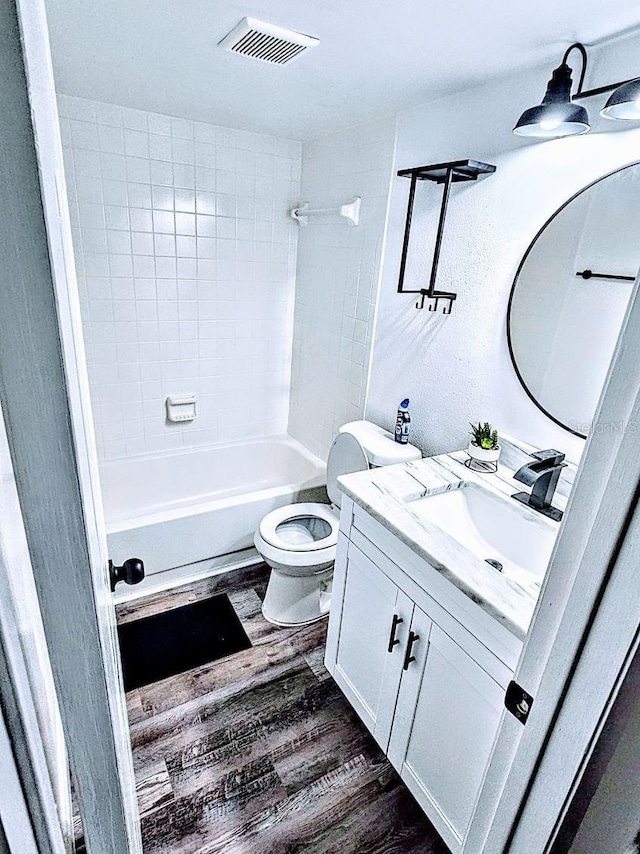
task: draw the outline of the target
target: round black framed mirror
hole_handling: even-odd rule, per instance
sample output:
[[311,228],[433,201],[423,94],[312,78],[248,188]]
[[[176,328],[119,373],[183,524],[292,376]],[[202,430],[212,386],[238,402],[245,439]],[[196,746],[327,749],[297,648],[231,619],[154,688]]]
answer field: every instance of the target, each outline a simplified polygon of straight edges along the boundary
[[640,166],[638,162],[614,171],[592,183],[573,196],[553,214],[534,238],[518,267],[509,298],[507,313],[507,334],[509,350],[516,374],[529,397],[550,419],[573,434],[585,438],[591,429],[595,411],[618,337],[640,263]]

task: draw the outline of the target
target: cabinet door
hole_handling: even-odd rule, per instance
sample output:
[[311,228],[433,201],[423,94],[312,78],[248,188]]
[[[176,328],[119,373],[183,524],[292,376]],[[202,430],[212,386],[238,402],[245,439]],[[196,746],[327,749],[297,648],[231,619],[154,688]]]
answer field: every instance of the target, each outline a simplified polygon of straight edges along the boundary
[[[407,785],[452,850],[459,851],[470,821],[490,755],[503,707],[504,689],[494,680],[436,625],[432,624],[427,647],[413,651],[417,659],[404,674],[389,749],[389,757]],[[414,626],[429,619],[416,608],[414,614]]]
[[383,750],[387,749],[402,671],[403,657],[414,605],[382,571],[350,543],[347,554],[336,660],[333,676]]

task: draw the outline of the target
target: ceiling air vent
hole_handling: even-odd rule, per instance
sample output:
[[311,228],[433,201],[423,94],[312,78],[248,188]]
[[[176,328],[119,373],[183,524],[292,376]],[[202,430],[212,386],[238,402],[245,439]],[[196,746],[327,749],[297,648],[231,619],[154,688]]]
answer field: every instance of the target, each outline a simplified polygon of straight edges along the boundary
[[273,64],[284,65],[289,63],[311,48],[315,47],[319,43],[318,39],[266,23],[253,18],[246,17],[218,44],[226,50],[244,55],[259,60]]

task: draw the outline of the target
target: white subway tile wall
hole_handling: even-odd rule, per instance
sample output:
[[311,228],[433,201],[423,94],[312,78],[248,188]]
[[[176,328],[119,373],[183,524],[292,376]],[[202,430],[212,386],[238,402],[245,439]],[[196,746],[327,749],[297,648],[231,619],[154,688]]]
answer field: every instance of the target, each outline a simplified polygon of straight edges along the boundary
[[[60,95],[59,108],[75,253],[99,456],[106,459],[284,433],[288,417],[298,227],[289,217],[289,208],[300,199],[301,146],[298,142]],[[190,423],[167,423],[163,401],[168,395],[197,394],[198,418]]]
[[326,459],[332,441],[342,423],[364,417],[365,402],[387,210],[395,147],[395,119],[391,117],[316,140],[303,146],[302,200],[310,202],[312,207],[337,207],[358,196],[362,197],[360,226],[354,228],[336,215],[313,217],[299,235],[289,432],[315,454]]

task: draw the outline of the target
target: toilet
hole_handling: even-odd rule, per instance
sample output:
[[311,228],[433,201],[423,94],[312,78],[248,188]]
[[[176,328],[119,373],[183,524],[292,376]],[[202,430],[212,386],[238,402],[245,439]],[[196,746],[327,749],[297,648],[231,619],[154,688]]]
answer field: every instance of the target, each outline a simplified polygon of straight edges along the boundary
[[294,626],[310,624],[326,617],[329,612],[342,494],[336,481],[340,476],[377,467],[421,459],[421,453],[415,446],[395,442],[393,435],[370,422],[362,420],[343,424],[331,447],[327,462],[327,491],[331,504],[309,503],[291,504],[268,513],[262,520],[254,538],[255,548],[272,569],[262,609],[265,620],[277,625]]

